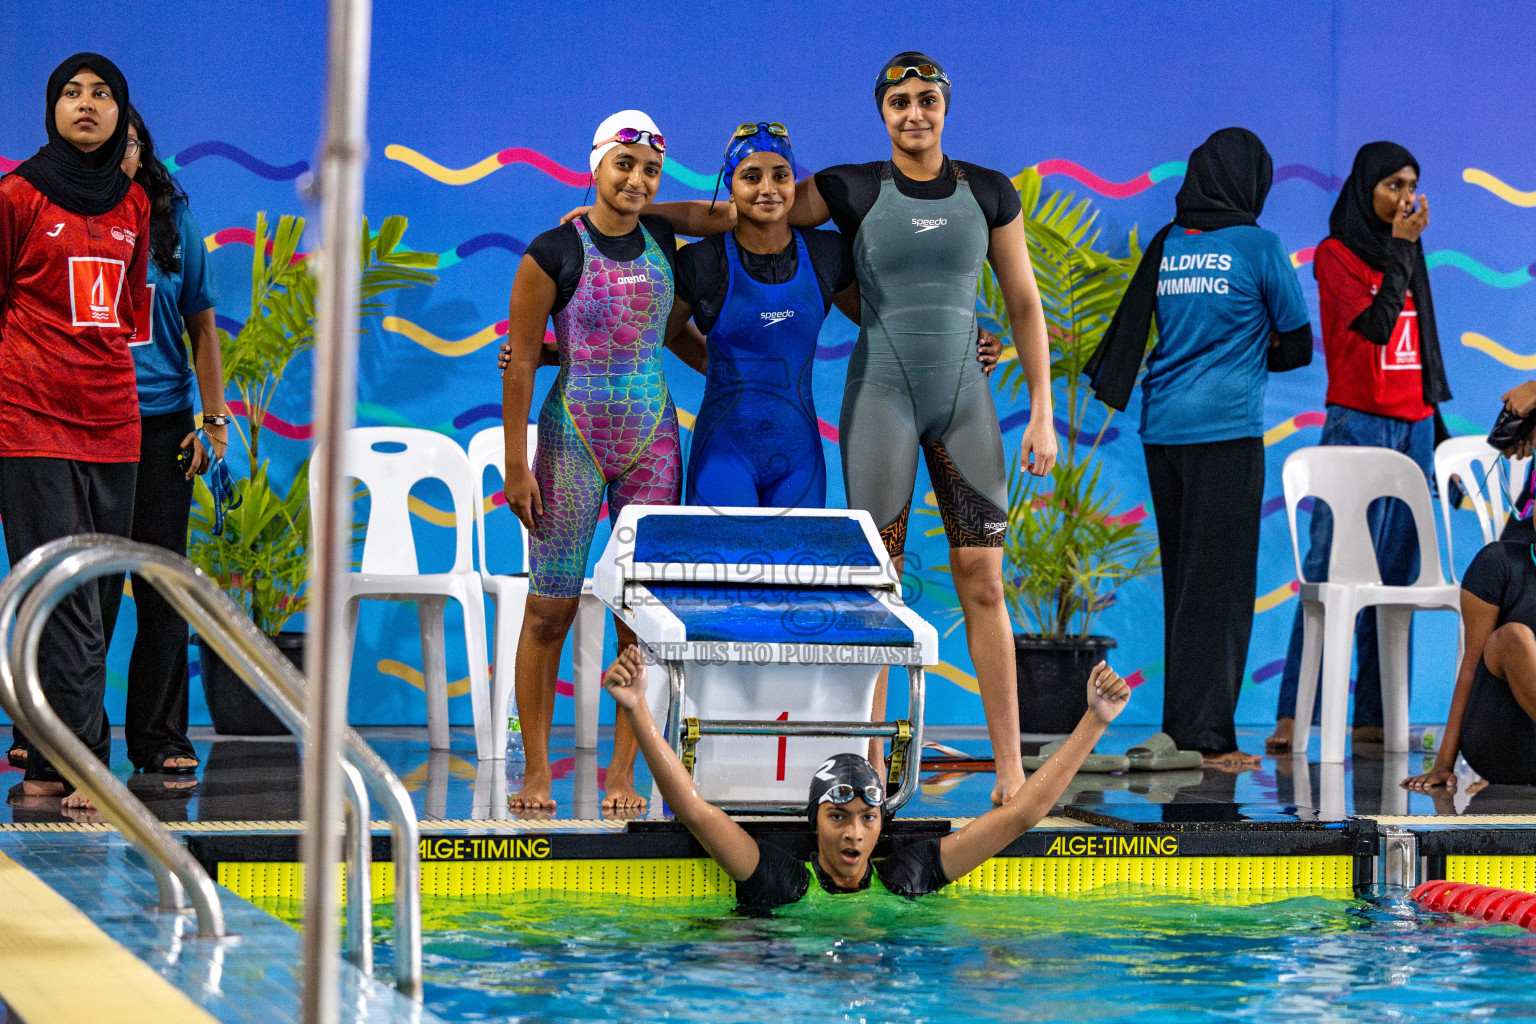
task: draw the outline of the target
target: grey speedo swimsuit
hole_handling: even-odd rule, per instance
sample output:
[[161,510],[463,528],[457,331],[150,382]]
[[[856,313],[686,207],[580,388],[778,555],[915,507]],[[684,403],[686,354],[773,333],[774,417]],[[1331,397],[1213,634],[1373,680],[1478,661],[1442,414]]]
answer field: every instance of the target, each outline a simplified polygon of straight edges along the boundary
[[879,196],[856,233],[852,249],[862,300],[861,331],[850,360],[840,423],[840,448],[849,507],[870,512],[892,556],[903,553],[920,446],[925,456],[950,547],[998,547],[1004,543],[1007,489],[1001,434],[990,382],[976,358],[977,330],[975,303],[991,236],[985,217],[958,163],[950,163],[957,182],[954,195],[943,199],[911,199],[897,190],[889,161],[882,168]]

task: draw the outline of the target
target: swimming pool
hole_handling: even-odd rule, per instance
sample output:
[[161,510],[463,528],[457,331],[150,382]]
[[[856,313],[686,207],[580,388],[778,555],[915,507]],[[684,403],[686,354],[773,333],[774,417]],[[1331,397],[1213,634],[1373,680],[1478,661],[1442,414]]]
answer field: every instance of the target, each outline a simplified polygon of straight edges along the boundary
[[[970,892],[909,902],[876,896],[846,898],[829,908],[788,908],[766,918],[737,915],[729,899],[657,900],[565,893],[503,899],[427,898],[424,915],[427,1006],[446,1020],[541,1022],[848,1022],[1259,1021],[1421,1021],[1534,1019],[1528,980],[1536,958],[1536,935],[1506,926],[1484,926],[1418,909],[1398,890],[1377,890],[1362,900],[1346,892],[1233,894],[1229,900],[1118,886],[1068,898]],[[270,908],[290,917],[296,908],[287,903]],[[390,951],[380,946],[381,973]]]

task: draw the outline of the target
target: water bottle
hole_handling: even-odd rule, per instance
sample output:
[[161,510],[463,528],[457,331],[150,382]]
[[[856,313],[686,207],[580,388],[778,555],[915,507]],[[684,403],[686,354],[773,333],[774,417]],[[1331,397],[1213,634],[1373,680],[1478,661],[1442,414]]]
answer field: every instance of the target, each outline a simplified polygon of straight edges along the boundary
[[508,732],[506,758],[508,764],[523,764],[525,759],[523,739],[519,717],[514,715],[508,717]]

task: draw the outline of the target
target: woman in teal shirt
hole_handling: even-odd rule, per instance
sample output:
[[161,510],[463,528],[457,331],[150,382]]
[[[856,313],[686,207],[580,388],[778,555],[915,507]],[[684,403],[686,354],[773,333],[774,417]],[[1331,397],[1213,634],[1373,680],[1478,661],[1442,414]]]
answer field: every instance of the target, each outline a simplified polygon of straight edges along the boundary
[[[121,168],[143,188],[151,202],[151,257],[147,275],[152,307],[148,336],[136,335],[130,344],[135,360],[142,430],[131,539],[185,555],[194,475],[206,473],[211,460],[194,428],[194,382],[204,411],[200,423],[216,457],[222,457],[227,446],[228,414],[223,392],[223,369],[214,309],[217,295],[202,238],[183,190],[155,155],[153,140],[138,111],[130,107],[129,142]],[[133,592],[137,615],[137,632],[128,675],[126,733],[129,757],[138,771],[187,775],[199,766],[188,737],[188,630],[186,624],[153,587],[136,577]],[[182,332],[191,337],[191,360]]]

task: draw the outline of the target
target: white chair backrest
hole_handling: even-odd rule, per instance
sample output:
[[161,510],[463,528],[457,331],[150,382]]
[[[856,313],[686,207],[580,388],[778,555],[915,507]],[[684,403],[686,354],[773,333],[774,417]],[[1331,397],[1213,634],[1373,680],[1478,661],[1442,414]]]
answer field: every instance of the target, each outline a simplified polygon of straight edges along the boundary
[[[1508,506],[1515,496],[1505,494],[1496,464],[1501,455],[1480,436],[1449,438],[1435,449],[1434,465],[1437,486],[1445,513],[1447,532],[1451,529],[1449,514],[1450,479],[1453,475],[1459,478],[1477,517],[1484,544],[1491,543],[1503,528]],[[1512,477],[1523,478],[1523,474],[1511,473]]]
[[[486,517],[489,511],[486,504],[485,472],[492,467],[504,481],[505,465],[505,436],[502,424],[480,430],[469,442],[468,455],[473,476],[473,500],[475,512],[476,540],[479,568],[482,573],[489,573],[486,551]],[[537,438],[537,424],[528,424],[526,450],[530,468],[533,464]],[[513,515],[512,518],[521,535],[523,572],[529,570],[529,537]]]
[[1389,497],[1404,501],[1413,516],[1420,549],[1420,576],[1411,586],[1436,586],[1444,584],[1429,488],[1421,468],[1404,454],[1381,447],[1325,446],[1299,449],[1288,457],[1283,467],[1283,484],[1298,579],[1305,579],[1302,572],[1302,550],[1298,544],[1297,505],[1308,495],[1327,503],[1334,521],[1327,582],[1353,585],[1381,583],[1367,516],[1370,504],[1377,499]]
[[[436,479],[446,484],[452,497],[455,534],[454,572],[473,571],[472,556],[473,515],[470,464],[465,451],[449,437],[427,430],[397,427],[369,427],[350,430],[345,439],[344,465],[348,476],[357,479],[369,490],[370,512],[364,543],[361,571],[368,573],[395,575],[418,575],[419,567],[410,518],[409,498],[412,487],[423,480]],[[319,460],[311,460],[311,489],[315,488],[314,472]],[[401,446],[398,451],[379,451],[377,446]]]

